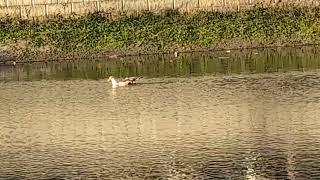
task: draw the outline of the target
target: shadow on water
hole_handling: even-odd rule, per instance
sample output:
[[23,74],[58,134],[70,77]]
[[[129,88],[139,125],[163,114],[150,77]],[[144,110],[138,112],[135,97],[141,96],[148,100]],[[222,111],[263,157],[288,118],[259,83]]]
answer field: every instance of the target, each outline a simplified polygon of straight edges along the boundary
[[[87,61],[48,62],[42,63],[20,64],[16,66],[0,66],[0,81],[21,81],[25,80],[29,81],[47,79],[61,80],[78,79],[93,79],[97,80],[106,78],[111,75],[118,77],[139,76],[150,78],[155,77],[183,77],[208,74],[213,75],[243,74],[280,72],[312,70],[320,68],[320,52],[318,47],[304,47],[302,48],[287,48],[244,51],[235,51],[230,53],[224,52],[206,53],[184,54],[176,58],[172,56],[154,56],[130,57],[123,59],[109,61],[102,59]],[[219,57],[228,57],[227,59]]]
[[165,84],[176,83],[172,81],[156,81],[154,82],[138,82],[134,85],[143,85],[158,84]]

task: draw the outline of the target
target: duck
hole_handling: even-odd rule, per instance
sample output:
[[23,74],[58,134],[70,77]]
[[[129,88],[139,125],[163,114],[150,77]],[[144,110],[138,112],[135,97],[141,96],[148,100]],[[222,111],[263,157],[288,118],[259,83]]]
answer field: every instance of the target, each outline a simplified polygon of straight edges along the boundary
[[174,54],[175,57],[178,57],[179,56],[179,52],[177,51],[175,51]]
[[112,88],[120,87],[123,86],[127,86],[134,85],[137,83],[135,82],[138,78],[139,80],[139,77],[127,77],[121,81],[117,81],[113,76],[110,76],[108,80],[109,83],[111,80],[112,86]]

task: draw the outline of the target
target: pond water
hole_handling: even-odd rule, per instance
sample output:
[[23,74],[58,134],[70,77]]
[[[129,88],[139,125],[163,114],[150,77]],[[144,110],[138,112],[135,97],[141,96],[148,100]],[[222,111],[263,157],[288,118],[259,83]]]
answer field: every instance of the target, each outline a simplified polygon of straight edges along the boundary
[[[102,60],[36,63],[0,67],[0,179],[318,179],[320,175],[320,64],[319,49],[314,46],[297,49],[279,49],[257,50],[241,52],[201,54],[183,55],[177,58],[169,56],[131,58],[115,61]],[[111,75],[121,77],[135,75],[143,77],[136,86],[112,89],[106,78]]]

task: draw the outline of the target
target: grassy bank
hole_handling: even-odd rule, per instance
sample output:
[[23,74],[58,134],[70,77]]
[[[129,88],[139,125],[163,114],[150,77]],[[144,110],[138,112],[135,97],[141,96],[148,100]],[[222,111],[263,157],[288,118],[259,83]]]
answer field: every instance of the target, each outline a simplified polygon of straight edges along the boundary
[[131,54],[165,52],[177,50],[181,51],[211,49],[230,48],[241,48],[262,46],[285,45],[297,45],[315,43],[320,43],[320,7],[309,8],[305,7],[270,8],[262,8],[258,7],[253,9],[239,12],[198,12],[190,14],[182,13],[175,11],[167,11],[156,14],[148,12],[144,12],[128,15],[124,14],[115,16],[100,13],[90,14],[86,16],[68,18],[58,17],[46,20],[25,20],[10,18],[2,18],[0,24],[0,41],[3,51],[13,52],[25,58],[31,58],[38,57],[39,53],[49,57],[76,54],[80,55],[97,54],[105,54],[109,55],[116,54]]

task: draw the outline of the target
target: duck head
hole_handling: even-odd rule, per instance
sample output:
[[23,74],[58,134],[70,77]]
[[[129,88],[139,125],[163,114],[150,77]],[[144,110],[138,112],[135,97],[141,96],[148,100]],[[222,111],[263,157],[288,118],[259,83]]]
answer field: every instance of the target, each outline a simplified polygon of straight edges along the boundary
[[113,81],[111,80],[115,78],[112,76],[110,76],[107,81],[109,81],[107,82]]

